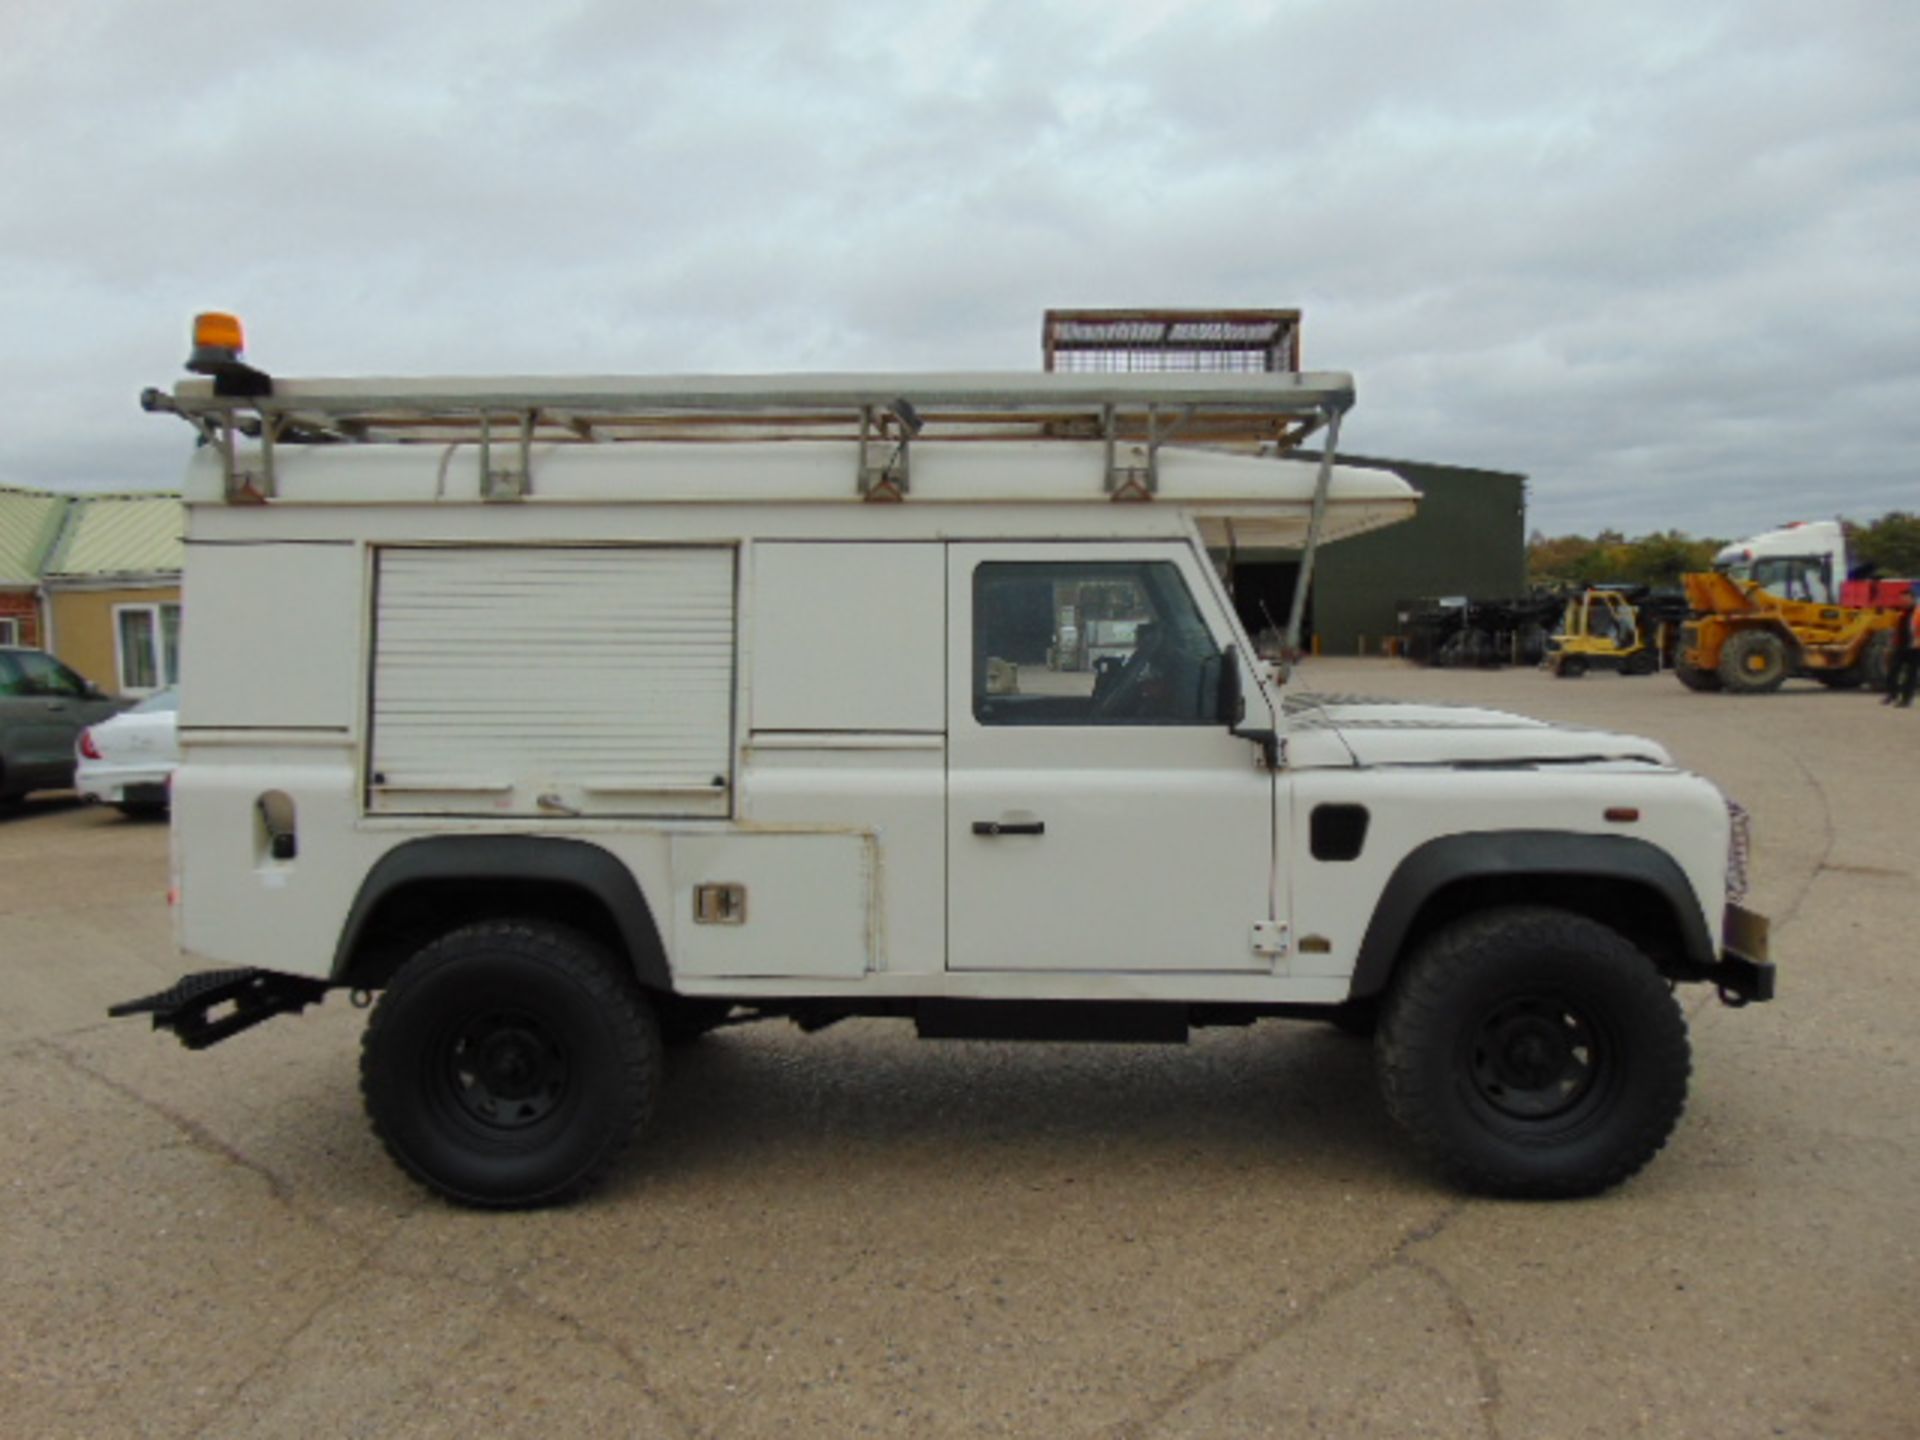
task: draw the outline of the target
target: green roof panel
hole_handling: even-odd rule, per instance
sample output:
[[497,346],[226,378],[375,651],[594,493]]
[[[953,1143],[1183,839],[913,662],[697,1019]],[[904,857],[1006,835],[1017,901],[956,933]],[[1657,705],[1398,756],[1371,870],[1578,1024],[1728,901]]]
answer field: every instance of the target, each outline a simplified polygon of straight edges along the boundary
[[44,574],[51,580],[122,575],[179,574],[183,564],[185,513],[180,497],[168,494],[73,496],[75,511],[53,555],[46,561]]
[[0,487],[0,586],[27,587],[37,585],[49,549],[57,537],[70,498],[43,492]]

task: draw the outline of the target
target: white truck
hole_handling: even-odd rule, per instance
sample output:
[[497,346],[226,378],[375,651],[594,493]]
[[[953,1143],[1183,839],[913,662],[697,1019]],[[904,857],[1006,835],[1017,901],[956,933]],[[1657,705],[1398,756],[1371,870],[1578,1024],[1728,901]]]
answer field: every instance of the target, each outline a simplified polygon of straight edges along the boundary
[[1850,573],[1844,529],[1838,519],[1794,523],[1726,545],[1715,556],[1714,569],[1741,581],[1755,581],[1771,593],[1787,600],[1833,605],[1842,604],[1842,589]]
[[[1465,1187],[1514,1196],[1586,1195],[1633,1175],[1664,1143],[1682,1110],[1691,1059],[1675,983],[1709,982],[1732,1004],[1772,998],[1764,919],[1739,908],[1746,836],[1737,809],[1653,742],[1486,711],[1286,694],[1256,660],[1212,554],[1317,543],[1406,518],[1417,498],[1398,478],[1333,462],[1353,383],[1342,374],[282,380],[243,362],[236,327],[203,332],[189,380],[144,402],[188,419],[202,438],[190,461],[180,764],[173,786],[175,922],[199,970],[167,992],[123,1005],[197,1049],[341,989],[370,1004],[360,1075],[372,1127],[401,1167],[445,1198],[487,1208],[544,1205],[586,1191],[644,1128],[661,1087],[663,1048],[719,1025],[783,1017],[810,1031],[855,1015],[905,1018],[925,1037],[1182,1041],[1194,1027],[1306,1016],[1373,1033],[1387,1107],[1439,1169]],[[1059,605],[1082,585],[1142,616],[1130,655],[1101,674],[1047,669]],[[1313,464],[1283,452],[1318,429],[1327,441]]]

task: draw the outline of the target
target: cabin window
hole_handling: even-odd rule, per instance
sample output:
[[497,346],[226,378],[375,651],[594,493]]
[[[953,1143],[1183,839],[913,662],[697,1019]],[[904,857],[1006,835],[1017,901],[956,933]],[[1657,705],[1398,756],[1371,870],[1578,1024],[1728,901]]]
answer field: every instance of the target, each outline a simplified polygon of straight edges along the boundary
[[1219,725],[1220,653],[1177,566],[1169,562],[1047,562],[983,562],[973,574],[973,701],[975,718],[988,725]]

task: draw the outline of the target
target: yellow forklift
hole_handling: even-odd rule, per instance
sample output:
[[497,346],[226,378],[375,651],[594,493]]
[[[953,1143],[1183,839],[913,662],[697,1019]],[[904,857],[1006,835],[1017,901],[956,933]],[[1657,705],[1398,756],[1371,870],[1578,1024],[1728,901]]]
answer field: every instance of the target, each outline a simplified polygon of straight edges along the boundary
[[1671,607],[1650,602],[1643,587],[1591,586],[1569,598],[1557,631],[1547,639],[1543,666],[1557,678],[1577,678],[1595,669],[1612,670],[1625,675],[1648,675],[1660,669],[1663,655],[1672,652],[1676,619],[1665,612]]

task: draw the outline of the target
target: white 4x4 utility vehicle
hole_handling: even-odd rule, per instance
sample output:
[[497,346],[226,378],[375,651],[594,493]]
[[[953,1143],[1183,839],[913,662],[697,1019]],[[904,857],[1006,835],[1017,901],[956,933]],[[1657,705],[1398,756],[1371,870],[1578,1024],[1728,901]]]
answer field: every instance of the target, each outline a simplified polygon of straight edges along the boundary
[[[530,1207],[576,1195],[604,1174],[648,1119],[661,1088],[663,1047],[718,1025],[783,1016],[810,1031],[854,1015],[910,1018],[924,1037],[1182,1041],[1192,1027],[1307,1016],[1374,1031],[1386,1104],[1417,1145],[1459,1184],[1512,1196],[1584,1195],[1633,1175],[1663,1144],[1682,1110],[1691,1061],[1675,983],[1708,982],[1735,1004],[1772,996],[1763,920],[1737,907],[1745,834],[1722,794],[1647,741],[1481,711],[1282,694],[1256,659],[1210,551],[1315,544],[1406,518],[1417,497],[1396,477],[1332,463],[1352,381],[1341,374],[992,375],[283,381],[241,361],[237,326],[209,322],[190,365],[205,376],[144,398],[201,432],[190,467],[180,765],[173,787],[176,919],[182,948],[210,968],[127,1006],[197,1049],[339,988],[377,999],[360,1073],[371,1124],[397,1162],[432,1190],[469,1205]],[[1101,656],[1061,625],[1095,627],[1119,648]],[[1324,455],[1308,464],[1283,452],[1324,428]]]

